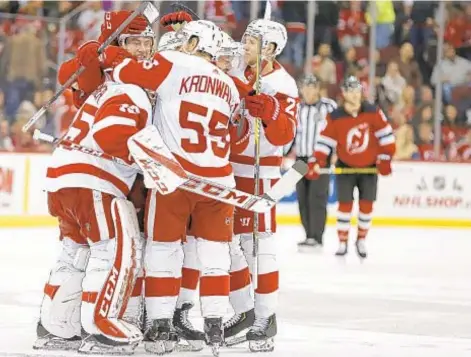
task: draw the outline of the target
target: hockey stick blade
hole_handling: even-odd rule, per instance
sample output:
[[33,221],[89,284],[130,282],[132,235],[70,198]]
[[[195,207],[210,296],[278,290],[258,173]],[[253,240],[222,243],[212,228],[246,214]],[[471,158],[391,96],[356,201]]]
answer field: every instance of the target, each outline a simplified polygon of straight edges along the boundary
[[263,197],[267,197],[272,200],[277,201],[281,200],[285,196],[291,194],[294,186],[305,176],[308,171],[308,165],[304,162],[302,160],[298,160],[281,178],[268,192],[263,195]]
[[174,3],[173,3],[170,5],[173,10],[177,12],[179,11],[183,11],[191,15],[193,21],[201,20],[200,19],[200,17],[192,10],[185,5],[178,2]]

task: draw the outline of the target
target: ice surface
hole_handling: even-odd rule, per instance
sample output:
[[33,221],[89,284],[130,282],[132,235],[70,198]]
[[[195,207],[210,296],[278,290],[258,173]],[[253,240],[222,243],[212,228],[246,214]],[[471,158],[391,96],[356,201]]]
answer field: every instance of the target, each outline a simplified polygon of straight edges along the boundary
[[[337,357],[410,357],[471,357],[471,230],[395,229],[373,228],[368,239],[369,258],[361,263],[351,246],[349,255],[344,259],[332,256],[337,244],[334,227],[327,230],[325,248],[311,253],[297,253],[296,241],[302,238],[301,227],[281,227],[278,234],[281,287],[279,311],[279,331],[275,351],[267,356],[300,357],[308,356]],[[75,353],[39,352],[30,348],[35,339],[35,330],[44,284],[57,254],[57,233],[55,229],[19,230],[0,230],[0,356],[73,356]],[[246,346],[221,350],[221,356],[246,356],[250,354]],[[173,355],[211,356],[210,349],[199,352]]]

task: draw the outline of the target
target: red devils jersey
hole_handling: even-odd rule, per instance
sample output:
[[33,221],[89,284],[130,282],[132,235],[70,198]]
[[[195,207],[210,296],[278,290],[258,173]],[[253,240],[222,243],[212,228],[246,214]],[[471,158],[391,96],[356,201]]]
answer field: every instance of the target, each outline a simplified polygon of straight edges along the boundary
[[339,166],[360,167],[366,167],[374,165],[379,154],[391,156],[395,153],[395,140],[392,128],[382,110],[375,106],[363,102],[359,114],[355,117],[345,112],[344,108],[338,108],[328,115],[326,119],[326,125],[321,134],[316,144],[315,156],[317,161],[321,163],[325,163],[329,154],[336,151],[339,161]]

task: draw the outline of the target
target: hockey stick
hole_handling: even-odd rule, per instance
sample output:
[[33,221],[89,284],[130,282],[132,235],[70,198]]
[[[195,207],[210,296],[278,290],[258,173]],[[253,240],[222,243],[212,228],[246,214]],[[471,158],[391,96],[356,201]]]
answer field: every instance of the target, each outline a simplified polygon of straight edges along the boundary
[[335,167],[333,168],[324,168],[319,170],[320,175],[321,174],[333,174],[337,175],[350,174],[377,174],[378,172],[377,168],[372,167],[368,168],[345,168]]
[[177,12],[179,11],[183,11],[191,15],[193,21],[200,20],[200,17],[192,10],[185,5],[179,2],[175,2],[174,4],[173,2],[170,6],[173,10]]
[[[254,182],[255,180],[254,193],[256,196],[260,195],[260,155],[261,149],[260,145],[261,137],[261,118],[255,118],[254,123],[254,134],[255,148],[254,157],[255,161],[254,168]],[[253,270],[252,275],[254,290],[258,287],[258,259],[259,241],[258,243],[259,235],[259,215],[254,213],[253,236],[253,247],[252,251],[253,263]],[[255,91],[257,95],[261,92],[261,70],[262,60],[261,58],[262,54],[262,38],[260,35],[257,39],[256,75],[255,86]]]
[[[146,1],[141,3],[137,9],[118,27],[98,49],[98,54],[102,54],[106,47],[110,45],[119,35],[138,15],[143,14],[151,24],[158,18],[159,12],[155,6],[153,5],[151,1]],[[27,132],[46,112],[57,99],[61,96],[64,91],[72,85],[83,72],[85,69],[84,65],[80,67],[48,101],[48,102],[41,107],[28,121],[22,128],[22,132]]]
[[[240,208],[255,212],[262,213],[267,211],[274,207],[279,200],[290,193],[293,186],[307,173],[307,166],[303,161],[298,161],[293,166],[271,189],[271,190],[262,196],[257,196],[238,190],[234,189],[191,175],[187,175],[188,180],[178,187],[183,190],[214,199],[234,206]],[[33,139],[44,141],[52,144],[56,144],[65,150],[78,151],[85,154],[108,160],[123,166],[138,169],[136,166],[132,165],[121,159],[94,149],[83,146],[72,142],[66,139],[59,139],[35,129]],[[165,161],[158,164],[165,166]]]

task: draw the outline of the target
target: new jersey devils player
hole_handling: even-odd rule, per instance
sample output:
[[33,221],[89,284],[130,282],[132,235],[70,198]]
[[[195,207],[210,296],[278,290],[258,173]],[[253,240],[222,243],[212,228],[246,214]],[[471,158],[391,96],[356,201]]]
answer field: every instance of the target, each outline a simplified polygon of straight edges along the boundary
[[[310,171],[307,175],[311,179],[317,179],[319,175],[319,168],[325,167],[327,158],[330,153],[336,151],[338,157],[337,166],[357,168],[376,167],[380,175],[391,175],[391,159],[395,151],[395,140],[391,126],[381,109],[362,100],[362,87],[358,79],[354,77],[348,77],[342,85],[342,92],[344,99],[344,104],[327,116],[327,123],[319,138],[313,159],[310,163]],[[364,259],[367,255],[365,241],[371,222],[373,203],[376,199],[377,185],[377,174],[352,174],[350,175],[338,175],[336,179],[339,205],[338,209],[337,226],[340,245],[336,255],[342,256],[347,253],[354,188],[358,187],[359,195],[358,230],[356,244],[357,253]]]

